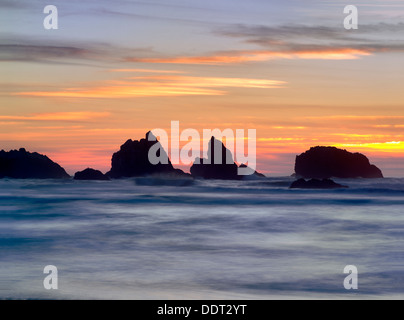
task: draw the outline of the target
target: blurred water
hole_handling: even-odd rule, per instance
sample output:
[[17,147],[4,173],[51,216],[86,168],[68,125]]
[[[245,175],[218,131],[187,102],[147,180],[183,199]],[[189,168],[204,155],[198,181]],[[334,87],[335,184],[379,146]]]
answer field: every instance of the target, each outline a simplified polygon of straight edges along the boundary
[[[245,182],[223,181],[197,181],[192,184],[145,179],[97,182],[43,180],[0,180],[0,298],[65,299],[204,299],[373,298],[404,298],[404,179],[362,180],[336,180],[351,187],[339,190],[292,190],[288,188],[292,180],[287,177]],[[343,286],[345,265],[356,265],[359,271],[359,291],[346,291]],[[43,286],[43,268],[47,265],[56,265],[59,272],[59,289],[47,291]]]

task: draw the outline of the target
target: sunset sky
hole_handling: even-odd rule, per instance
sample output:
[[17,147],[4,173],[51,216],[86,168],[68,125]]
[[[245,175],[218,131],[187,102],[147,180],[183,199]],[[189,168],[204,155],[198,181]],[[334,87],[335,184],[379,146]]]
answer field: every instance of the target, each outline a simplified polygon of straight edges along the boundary
[[[276,0],[148,0],[140,1],[72,0],[1,0],[0,5],[0,149],[8,150],[22,147],[47,155],[71,173],[89,167],[109,171],[111,156],[128,139],[142,139],[146,132],[155,128],[170,129],[171,121],[180,121],[180,129],[194,128],[202,133],[202,129],[257,129],[258,170],[270,176],[289,175],[293,172],[295,156],[316,145],[330,145],[365,154],[388,176],[404,176],[404,4],[402,0],[378,1]],[[44,6],[54,4],[59,11],[59,30],[44,30]],[[359,8],[359,30],[344,29],[344,6],[351,4]]]

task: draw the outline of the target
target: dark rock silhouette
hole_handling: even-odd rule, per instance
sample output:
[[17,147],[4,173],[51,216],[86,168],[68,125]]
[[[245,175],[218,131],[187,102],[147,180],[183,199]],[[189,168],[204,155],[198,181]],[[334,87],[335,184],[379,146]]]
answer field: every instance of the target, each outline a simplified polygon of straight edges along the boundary
[[98,181],[106,180],[110,180],[109,178],[100,171],[92,169],[93,168],[88,168],[84,170],[79,172],[77,172],[75,173],[74,178],[76,180],[100,180]]
[[28,152],[23,148],[7,152],[3,150],[0,151],[0,178],[4,178],[6,177],[18,179],[56,179],[71,178],[62,167],[48,158],[48,157],[35,152],[33,153]]
[[192,176],[197,178],[210,179],[235,180],[239,180],[242,178],[238,174],[238,166],[234,163],[232,154],[223,144],[222,142],[212,137],[209,142],[208,149],[208,158],[196,158],[190,170]]
[[339,149],[335,147],[314,147],[304,153],[296,157],[295,168],[296,177],[324,179],[333,177],[340,178],[383,178],[383,175],[380,169],[373,165],[371,165],[368,159],[365,155],[358,153],[351,153],[345,150]]
[[312,179],[307,181],[304,179],[300,179],[295,181],[291,184],[290,188],[309,189],[331,189],[348,188],[348,186],[345,186],[337,183],[330,179],[322,179],[324,180]]
[[[111,178],[117,179],[119,178],[138,177],[152,175],[167,175],[181,177],[189,177],[190,175],[183,172],[182,170],[174,168],[171,163],[166,152],[161,146],[160,142],[156,140],[151,132],[147,132],[145,139],[138,141],[127,140],[121,147],[119,151],[113,154],[111,164],[111,170],[106,175]],[[166,160],[166,163],[152,164],[149,159],[149,150],[153,147],[159,147],[159,151],[155,153],[159,157]],[[155,139],[154,141],[149,141],[149,134],[151,139]]]
[[254,170],[246,165],[244,164],[242,164],[238,167],[241,168],[250,168],[248,169],[252,172],[251,173],[250,175],[246,175],[242,176],[242,179],[245,180],[253,180],[266,178],[267,177],[263,174],[258,172],[259,171]]

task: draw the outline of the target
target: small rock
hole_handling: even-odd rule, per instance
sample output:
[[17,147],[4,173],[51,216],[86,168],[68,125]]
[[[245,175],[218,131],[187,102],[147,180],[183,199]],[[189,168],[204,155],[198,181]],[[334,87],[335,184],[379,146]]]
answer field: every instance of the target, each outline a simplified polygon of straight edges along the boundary
[[350,188],[347,186],[345,186],[337,183],[330,179],[322,179],[324,180],[312,179],[307,181],[304,179],[298,179],[291,184],[290,188],[295,189],[299,188],[300,189],[331,189]]
[[76,180],[100,180],[98,181],[105,180],[110,180],[109,178],[100,171],[90,168],[85,169],[85,170],[78,172],[75,173],[74,178]]

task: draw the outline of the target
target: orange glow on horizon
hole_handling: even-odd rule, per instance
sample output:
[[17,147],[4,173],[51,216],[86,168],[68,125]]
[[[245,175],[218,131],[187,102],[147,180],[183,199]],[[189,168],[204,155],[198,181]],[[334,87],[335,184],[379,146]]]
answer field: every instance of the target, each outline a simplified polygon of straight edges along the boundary
[[359,150],[366,150],[386,152],[397,152],[404,153],[404,142],[402,141],[391,141],[387,142],[383,142],[379,143],[380,142],[370,143],[352,143],[340,144],[336,144],[333,146],[340,148],[355,148]]

